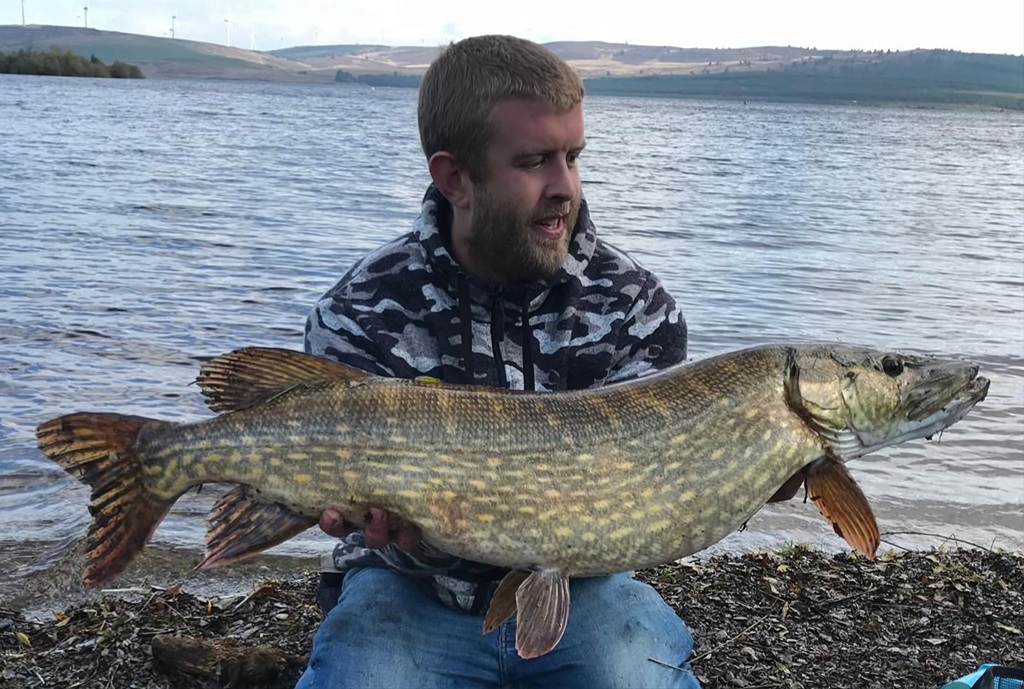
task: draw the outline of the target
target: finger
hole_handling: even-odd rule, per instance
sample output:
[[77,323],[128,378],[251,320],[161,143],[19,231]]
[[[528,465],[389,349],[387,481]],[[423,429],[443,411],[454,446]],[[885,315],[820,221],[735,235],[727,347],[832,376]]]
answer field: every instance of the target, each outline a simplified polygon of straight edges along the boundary
[[400,549],[407,550],[413,549],[420,541],[422,537],[419,527],[412,523],[405,520],[401,520],[398,526],[397,533],[395,540],[396,544]]
[[386,511],[379,508],[369,508],[367,512],[366,521],[364,525],[364,543],[368,548],[377,549],[384,548],[390,540],[390,536],[388,528],[388,516]]
[[342,537],[351,531],[351,526],[347,524],[338,510],[330,508],[321,511],[319,519],[319,526],[326,534],[336,537]]

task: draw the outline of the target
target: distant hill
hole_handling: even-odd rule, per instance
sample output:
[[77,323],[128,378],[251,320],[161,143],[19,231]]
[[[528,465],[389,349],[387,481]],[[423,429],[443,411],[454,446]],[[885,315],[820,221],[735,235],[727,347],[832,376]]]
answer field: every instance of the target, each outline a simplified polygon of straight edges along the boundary
[[[991,55],[942,50],[884,51],[842,51],[782,46],[710,49],[587,41],[546,43],[551,50],[565,59],[585,78],[589,94],[679,97],[704,97],[841,102],[894,103],[913,105],[948,104],[1024,109],[1024,56]],[[40,26],[0,26],[0,52],[30,47],[43,50],[55,45],[109,62],[117,60],[139,65],[148,78],[210,78],[332,82],[371,85],[418,85],[418,79],[438,53],[441,46],[397,46],[345,44],[291,47],[261,52],[208,43],[74,27]]]
[[0,26],[0,51],[11,51],[23,48],[46,50],[55,44],[88,58],[93,55],[106,62],[121,61],[138,65],[147,77],[204,78],[245,78],[295,80],[301,78],[302,65],[265,53],[194,41],[97,30],[80,27],[40,26],[7,26]]

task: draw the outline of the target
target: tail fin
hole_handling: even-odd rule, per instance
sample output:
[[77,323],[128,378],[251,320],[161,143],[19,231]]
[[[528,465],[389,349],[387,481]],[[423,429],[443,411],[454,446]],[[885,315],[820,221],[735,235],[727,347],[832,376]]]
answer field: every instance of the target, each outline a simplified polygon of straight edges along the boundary
[[96,413],[74,413],[39,424],[37,431],[38,448],[48,457],[92,489],[90,513],[93,517],[88,536],[86,564],[82,582],[88,587],[96,587],[121,573],[141,550],[174,502],[155,496],[146,488],[142,468],[135,450],[140,431],[144,428],[148,430],[172,424],[143,417]]

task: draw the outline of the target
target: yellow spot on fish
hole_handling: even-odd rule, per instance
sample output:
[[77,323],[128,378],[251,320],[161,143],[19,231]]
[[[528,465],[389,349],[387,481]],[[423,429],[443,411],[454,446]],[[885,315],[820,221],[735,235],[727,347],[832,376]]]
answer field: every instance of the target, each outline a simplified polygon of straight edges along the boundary
[[352,455],[351,451],[344,449],[339,449],[335,451],[335,456],[342,460],[346,460],[351,459]]
[[586,532],[580,535],[581,540],[587,543],[591,543],[595,542],[599,539],[596,533],[590,532]]
[[441,493],[441,497],[446,500],[454,500],[457,496],[456,492],[450,491],[445,491]]
[[725,453],[724,449],[719,448],[714,451],[711,455],[710,459],[713,461],[719,461],[724,457]]
[[404,463],[399,465],[399,468],[403,471],[409,473],[423,473],[424,469],[420,467],[410,464]]
[[561,492],[557,490],[551,489],[544,492],[544,496],[550,499],[559,499],[561,496]]
[[556,537],[561,538],[566,538],[572,536],[574,532],[571,528],[564,526],[558,526],[553,531]]
[[536,514],[535,508],[531,506],[521,506],[517,509],[520,513],[527,514],[531,515]]
[[311,483],[313,479],[312,475],[303,473],[296,473],[291,479],[296,483],[305,485]]
[[685,433],[683,433],[670,438],[670,445],[676,445],[681,444],[687,441],[689,436]]
[[672,523],[668,520],[659,520],[654,522],[649,523],[646,527],[648,531],[656,532],[664,530],[668,528]]
[[673,472],[681,467],[681,462],[676,461],[669,464],[664,469],[668,472]]
[[359,481],[360,477],[359,473],[351,470],[345,470],[342,475],[346,483],[353,484]]
[[500,467],[503,463],[501,459],[496,457],[489,457],[485,460],[488,466],[496,468]]
[[592,505],[593,508],[597,510],[602,510],[606,509],[611,505],[611,501],[606,499],[605,499],[594,502]]
[[420,492],[413,490],[401,490],[396,493],[399,497],[410,499],[415,499],[420,497]]
[[487,484],[481,480],[474,479],[467,482],[470,486],[479,490],[484,490],[487,488]]
[[762,440],[766,442],[772,437],[772,433],[771,430],[766,430],[762,435]]
[[393,435],[390,439],[392,443],[399,444],[403,444],[407,442],[407,438],[403,436],[397,435]]
[[651,487],[648,487],[641,492],[641,496],[645,498],[650,498],[654,496],[656,492],[655,488]]
[[594,460],[594,455],[587,453],[582,453],[577,455],[575,459],[580,462],[589,462]]
[[304,461],[309,459],[308,454],[301,452],[288,453],[287,457],[289,460],[296,461]]
[[635,530],[631,527],[622,527],[612,532],[608,535],[610,539],[615,540],[619,540],[631,535]]
[[477,515],[477,519],[478,521],[487,523],[495,521],[495,516],[491,514],[482,513]]

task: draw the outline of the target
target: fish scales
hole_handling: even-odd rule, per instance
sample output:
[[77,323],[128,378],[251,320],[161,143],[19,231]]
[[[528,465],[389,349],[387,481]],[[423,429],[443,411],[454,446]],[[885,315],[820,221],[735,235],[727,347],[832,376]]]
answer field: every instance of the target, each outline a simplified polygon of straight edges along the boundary
[[[625,559],[642,566],[672,559],[703,548],[730,531],[738,513],[746,520],[793,472],[822,454],[820,440],[785,403],[782,391],[787,350],[781,347],[761,350],[733,360],[694,366],[687,377],[652,376],[644,388],[616,384],[599,390],[554,395],[495,394],[482,406],[479,392],[398,381],[317,386],[283,396],[267,404],[141,438],[139,451],[175,470],[148,474],[150,489],[170,500],[195,482],[235,482],[261,485],[261,494],[312,515],[327,506],[344,506],[357,521],[368,505],[379,505],[417,524],[438,547],[505,566],[537,565],[563,568],[583,576],[607,571]],[[300,446],[305,459],[287,460],[279,471],[266,471],[267,462],[287,456]],[[725,423],[739,408],[758,411],[724,434]],[[800,451],[773,452],[779,442]],[[492,457],[500,457],[500,469],[489,466]],[[510,442],[498,447],[495,437],[508,437]],[[715,392],[723,388],[736,391],[729,397]],[[745,458],[737,448],[754,449]],[[284,429],[277,419],[290,419]]]

